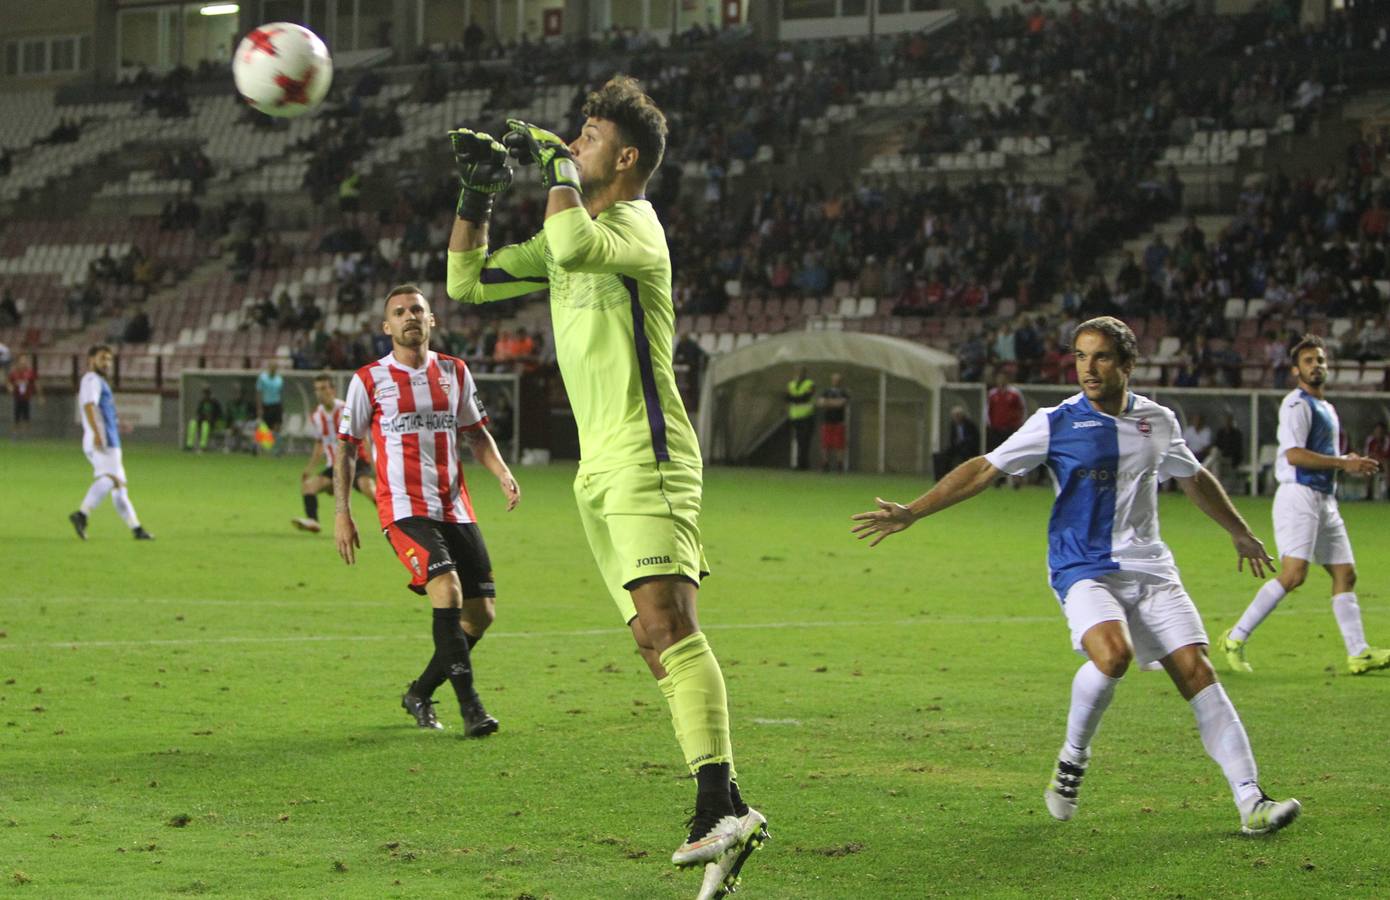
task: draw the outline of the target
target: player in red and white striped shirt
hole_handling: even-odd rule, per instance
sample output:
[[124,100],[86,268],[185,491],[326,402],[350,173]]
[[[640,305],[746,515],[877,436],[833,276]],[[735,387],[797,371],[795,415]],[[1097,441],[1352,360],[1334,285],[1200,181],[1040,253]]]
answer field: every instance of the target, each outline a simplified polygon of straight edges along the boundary
[[[322,529],[318,521],[318,494],[333,491],[332,473],[340,443],[338,433],[340,420],[345,404],[337,398],[332,376],[322,373],[314,379],[314,388],[318,403],[310,415],[310,423],[316,438],[311,455],[301,475],[301,492],[305,516],[290,520],[297,529],[316,533]],[[371,460],[365,443],[358,448],[351,480],[352,484],[369,499],[375,495],[376,487],[371,471]],[[319,459],[325,460],[327,466],[319,471]]]
[[[498,478],[509,511],[517,506],[521,491],[488,431],[473,380],[463,360],[428,350],[434,318],[428,301],[415,285],[394,287],[385,301],[384,331],[392,337],[392,353],[357,370],[350,383],[338,433],[342,440],[357,445],[370,436],[375,458],[378,512],[385,536],[412,577],[409,588],[429,597],[433,610],[434,656],[419,678],[408,686],[401,703],[422,728],[441,728],[433,710],[432,694],[447,678],[459,699],[466,737],[495,733],[499,723],[486,712],[474,688],[470,653],[494,619],[495,589],[490,559],[474,516],[458,456],[458,435],[465,435],[476,461]],[[336,502],[335,537],[341,558],[351,565],[360,542],[350,510],[350,454],[340,452],[333,471]]]

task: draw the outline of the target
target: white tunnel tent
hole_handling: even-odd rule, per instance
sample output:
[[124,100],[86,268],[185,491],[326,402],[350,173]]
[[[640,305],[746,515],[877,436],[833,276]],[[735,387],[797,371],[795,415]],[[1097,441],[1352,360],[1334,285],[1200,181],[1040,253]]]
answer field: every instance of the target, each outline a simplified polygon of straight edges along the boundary
[[927,472],[941,422],[937,410],[940,388],[954,379],[958,361],[948,353],[890,336],[837,331],[805,331],[772,336],[735,351],[711,358],[702,384],[697,426],[703,452],[708,462],[744,462],[784,425],[786,418],[785,388],[799,366],[805,366],[820,392],[829,382],[831,372],[839,372],[851,397],[848,450],[855,469],[906,472]]

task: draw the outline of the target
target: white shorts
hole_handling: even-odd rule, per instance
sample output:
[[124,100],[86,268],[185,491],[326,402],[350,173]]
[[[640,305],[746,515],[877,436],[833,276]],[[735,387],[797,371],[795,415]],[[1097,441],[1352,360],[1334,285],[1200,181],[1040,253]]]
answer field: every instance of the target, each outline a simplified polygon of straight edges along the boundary
[[122,452],[121,448],[108,448],[103,449],[85,448],[85,453],[93,468],[93,480],[106,476],[115,477],[123,486],[128,482],[123,465]]
[[1281,483],[1276,492],[1272,511],[1276,544],[1279,557],[1290,557],[1322,565],[1354,563],[1354,557],[1344,521],[1340,514],[1335,496],[1317,491],[1300,484]]
[[1161,660],[1182,647],[1195,644],[1207,645],[1209,641],[1199,613],[1180,582],[1136,572],[1121,571],[1075,583],[1067,593],[1063,606],[1071,632],[1073,649],[1085,656],[1081,638],[1092,627],[1102,622],[1117,621],[1124,623],[1137,661],[1142,669],[1157,669]]

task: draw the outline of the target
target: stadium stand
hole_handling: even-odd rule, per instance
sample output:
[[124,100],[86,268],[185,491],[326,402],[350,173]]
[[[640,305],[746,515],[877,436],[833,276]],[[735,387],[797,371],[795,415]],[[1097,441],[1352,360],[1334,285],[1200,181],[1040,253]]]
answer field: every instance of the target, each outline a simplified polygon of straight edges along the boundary
[[[442,295],[443,248],[453,192],[441,135],[456,123],[500,123],[508,114],[557,124],[574,121],[586,87],[618,67],[642,76],[671,116],[672,136],[665,174],[652,191],[669,229],[682,330],[706,353],[724,352],[786,329],[829,328],[892,334],[956,351],[966,378],[1003,363],[1024,380],[1065,380],[1069,325],[1092,312],[1116,312],[1135,322],[1147,358],[1138,379],[1166,383],[1275,385],[1274,359],[1291,332],[1306,328],[1331,337],[1357,386],[1379,386],[1386,352],[1385,196],[1377,181],[1384,146],[1373,136],[1347,151],[1347,164],[1320,178],[1258,172],[1274,150],[1295,147],[1343,81],[1306,64],[1309,49],[1368,49],[1377,19],[1334,13],[1322,28],[1295,29],[1269,11],[1215,18],[1170,5],[959,18],[938,34],[773,45],[710,33],[691,34],[674,48],[574,44],[540,56],[436,46],[413,65],[345,74],[322,114],[279,124],[245,113],[230,96],[172,87],[126,100],[58,104],[50,91],[0,95],[10,173],[0,180],[0,198],[24,210],[83,174],[95,179],[94,203],[151,205],[132,227],[94,215],[77,225],[14,219],[0,233],[0,282],[20,313],[0,334],[8,344],[62,358],[92,341],[148,329],[145,354],[128,353],[122,377],[138,382],[168,378],[187,365],[254,364],[271,356],[297,366],[350,365],[370,355],[371,300],[390,283],[414,278]],[[525,328],[543,359],[548,323],[542,306],[458,311],[443,303],[445,344],[479,359],[492,359],[498,335]],[[540,215],[523,181],[495,218],[494,241],[518,240]],[[94,277],[91,268],[108,244],[114,257],[138,248],[152,260],[124,282]],[[1181,214],[1191,184],[1209,185],[1213,168],[1247,184],[1204,197],[1201,222]],[[151,144],[180,148],[175,159],[130,150]],[[525,82],[497,77],[497,64],[527,69]]]

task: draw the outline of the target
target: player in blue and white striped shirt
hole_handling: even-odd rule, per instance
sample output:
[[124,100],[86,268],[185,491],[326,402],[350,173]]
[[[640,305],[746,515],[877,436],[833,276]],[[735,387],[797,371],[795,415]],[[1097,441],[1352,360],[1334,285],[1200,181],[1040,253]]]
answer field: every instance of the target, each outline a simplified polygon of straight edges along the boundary
[[1193,710],[1206,751],[1221,767],[1235,796],[1244,834],[1262,834],[1282,828],[1298,817],[1298,800],[1274,801],[1260,789],[1253,755],[1242,723],[1207,659],[1207,637],[1198,612],[1182,585],[1173,557],[1159,535],[1156,488],[1162,479],[1175,478],[1192,501],[1231,535],[1241,568],[1247,560],[1257,577],[1273,562],[1213,476],[1202,468],[1186,445],[1173,412],[1128,391],[1128,379],[1137,358],[1134,333],[1121,321],[1109,316],[1090,319],[1078,326],[1072,343],[1082,392],[1054,407],[1037,410],[1020,429],[994,451],[961,464],[924,495],[906,505],[878,500],[878,510],[854,515],[860,539],[876,535],[873,545],[921,519],[978,494],[1001,475],[1022,475],[1044,464],[1057,492],[1048,529],[1050,582],[1069,624],[1074,649],[1088,658],[1074,677],[1066,733],[1053,778],[1043,797],[1051,814],[1062,821],[1074,816],[1093,736],[1122,676],[1136,657],[1142,668],[1164,668]]
[[93,468],[93,480],[79,508],[68,516],[79,538],[85,541],[89,515],[110,494],[113,504],[137,540],[152,540],[153,536],[143,528],[128,495],[127,478],[123,463],[119,425],[113,394],[107,379],[111,372],[114,360],[113,350],[103,343],[90,348],[88,354],[89,371],[83,376],[78,393],[78,413],[83,429],[83,449]]
[[1332,608],[1344,640],[1349,670],[1353,675],[1390,667],[1390,650],[1371,647],[1366,640],[1355,588],[1356,574],[1353,552],[1335,495],[1336,472],[1370,476],[1379,470],[1378,461],[1353,453],[1339,454],[1339,421],[1335,408],[1323,397],[1328,367],[1324,344],[1316,335],[1305,336],[1290,350],[1290,358],[1298,386],[1284,397],[1280,405],[1275,473],[1279,484],[1272,510],[1277,548],[1281,559],[1280,572],[1261,587],[1235,626],[1222,635],[1222,648],[1233,671],[1253,671],[1245,656],[1246,641],[1282,599],[1305,582],[1310,562],[1323,565],[1332,578]]

